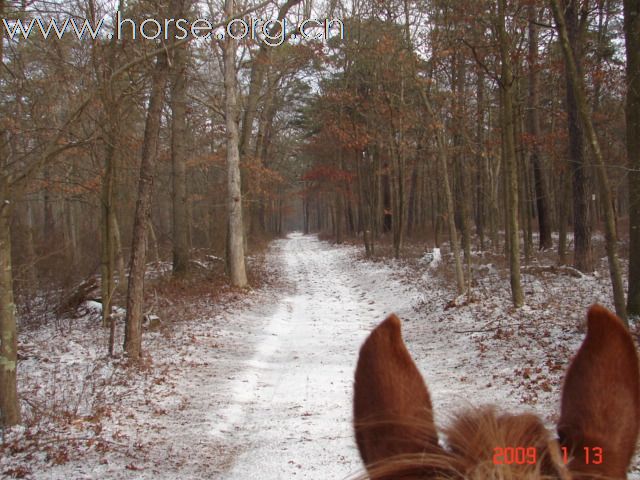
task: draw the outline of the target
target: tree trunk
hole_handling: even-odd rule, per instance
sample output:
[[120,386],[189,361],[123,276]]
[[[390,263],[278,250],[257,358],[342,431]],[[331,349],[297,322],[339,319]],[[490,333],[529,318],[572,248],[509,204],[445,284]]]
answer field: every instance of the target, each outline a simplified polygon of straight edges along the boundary
[[[361,156],[356,150],[355,155],[356,172],[358,180],[358,195],[360,216],[360,220],[363,236],[363,241],[365,248],[366,256],[369,257],[373,255],[373,245],[371,239],[372,223],[371,221],[373,212],[371,206],[374,191],[367,192],[365,188],[365,181],[364,177],[365,173],[370,173],[367,168],[369,161],[367,156],[367,152],[362,152]],[[370,178],[368,174],[366,179]]]
[[303,234],[306,235],[310,233],[310,222],[309,224],[310,218],[310,200],[309,196],[306,191],[305,194],[302,198],[303,220]]
[[559,237],[558,244],[558,263],[564,266],[567,262],[566,256],[567,244],[567,236],[568,210],[571,195],[570,190],[571,186],[568,177],[567,173],[561,173],[559,181],[559,202],[558,214],[559,218],[558,223],[558,233]]
[[505,28],[506,20],[506,0],[498,0],[498,19],[497,23],[501,57],[501,75],[500,84],[502,104],[502,113],[501,120],[504,138],[505,179],[507,203],[506,208],[506,213],[508,221],[510,280],[513,306],[520,307],[524,301],[520,278],[520,257],[518,231],[518,181],[514,131],[513,84],[513,77],[511,63],[511,53]]
[[605,216],[605,233],[606,247],[616,312],[619,317],[626,321],[626,310],[621,272],[616,250],[617,244],[614,213],[611,198],[611,194],[603,158],[595,131],[588,110],[584,84],[584,80],[576,63],[563,13],[558,4],[558,0],[551,0],[551,4],[560,35],[560,39],[567,68],[567,76],[574,92],[579,119],[585,131],[591,149],[596,161],[596,168]]
[[[520,142],[516,149],[516,163],[518,172],[519,192],[519,204],[520,206],[519,217],[522,230],[523,247],[522,251],[525,265],[529,264],[531,258],[532,246],[532,230],[529,188],[528,163],[525,158],[525,148]],[[522,139],[523,137],[521,128],[516,128],[515,138]],[[516,119],[521,118],[520,112],[516,111],[514,115]],[[521,126],[519,121],[517,125]]]
[[148,241],[147,251],[151,253],[150,261],[158,263],[160,261],[160,256],[159,245],[157,237],[155,231],[152,219],[149,217],[147,241]]
[[409,188],[407,204],[406,231],[409,237],[413,236],[414,231],[416,228],[417,201],[418,195],[417,189],[418,185],[418,166],[415,162],[412,166],[409,178]]
[[125,264],[120,232],[118,220],[114,210],[112,217],[111,218],[111,231],[113,235],[114,243],[114,251],[116,266],[118,273],[118,285],[124,285],[127,279],[126,274]]
[[453,129],[453,144],[455,152],[454,167],[455,176],[457,179],[456,195],[457,193],[456,203],[465,261],[470,263],[471,241],[471,235],[469,225],[469,218],[468,175],[466,161],[463,146],[463,130],[466,128],[465,123],[465,114],[466,86],[465,80],[466,74],[466,68],[465,57],[461,54],[455,59],[454,67],[456,74],[456,80],[455,85],[456,93],[454,102],[455,122],[455,126]]
[[627,60],[626,75],[627,86],[626,109],[626,130],[628,166],[629,210],[629,227],[630,231],[628,300],[627,307],[629,315],[640,316],[640,0],[624,0],[624,25]]
[[[336,244],[342,244],[344,240],[344,224],[343,220],[344,204],[344,187],[342,182],[338,181],[336,185],[336,189],[334,194],[335,198],[335,240]],[[339,145],[337,154],[338,158],[338,168],[341,173],[344,167],[342,146],[341,148]]]
[[[224,81],[226,98],[225,105],[227,161],[228,176],[227,180],[228,196],[228,241],[227,250],[228,268],[232,286],[243,287],[248,283],[245,269],[244,248],[244,233],[242,215],[242,203],[241,180],[239,147],[238,106],[238,96],[236,62],[236,41],[229,34],[224,41]],[[234,0],[225,0],[225,15],[230,19],[234,14]]]
[[26,281],[29,287],[30,291],[34,292],[38,290],[39,283],[36,265],[37,259],[34,240],[34,227],[33,210],[31,202],[27,200],[24,205],[23,244],[25,252],[26,269],[25,274]]
[[111,303],[113,294],[115,290],[114,277],[115,255],[115,237],[112,229],[114,222],[113,190],[114,176],[114,157],[115,147],[114,145],[115,137],[111,136],[108,140],[105,162],[105,172],[102,187],[102,200],[101,204],[102,208],[101,227],[101,286],[102,308],[102,323],[105,328],[109,325],[109,319],[111,312]]
[[498,252],[500,248],[499,235],[498,229],[500,216],[499,199],[500,181],[499,181],[502,162],[496,158],[494,158],[492,163],[490,160],[487,170],[489,179],[488,183],[489,195],[489,235],[491,240],[493,252]]
[[529,5],[529,54],[528,58],[529,64],[529,87],[527,117],[527,127],[533,143],[530,152],[530,157],[533,168],[537,215],[539,231],[539,250],[546,250],[552,248],[551,228],[550,224],[548,187],[544,171],[542,153],[539,144],[540,140],[539,93],[538,37],[537,14],[537,8],[533,5]]
[[186,107],[187,45],[183,43],[173,51],[173,70],[171,92],[171,150],[173,190],[172,194],[173,214],[173,275],[178,276],[183,275],[187,272],[189,259],[189,217],[187,201],[186,168],[186,140],[187,136]]
[[479,238],[480,246],[480,250],[484,252],[485,246],[485,240],[486,182],[488,163],[487,157],[484,145],[484,118],[485,114],[484,93],[484,70],[477,67],[476,98],[477,109],[476,114],[476,142],[478,146],[478,152],[475,157],[477,169],[476,178],[476,232]]
[[342,193],[339,189],[334,193],[335,199],[335,213],[334,217],[335,227],[335,240],[336,244],[342,244],[344,240],[343,235],[343,221],[342,217],[343,209],[343,202]]
[[78,243],[78,233],[76,207],[76,202],[66,198],[63,205],[65,218],[65,236],[64,245],[67,252],[67,257],[71,266],[75,268],[79,258],[83,257],[83,254]]
[[16,375],[17,359],[17,342],[16,315],[13,293],[13,282],[11,252],[11,234],[10,230],[11,218],[11,206],[7,178],[3,175],[0,179],[0,340],[0,424],[4,427],[17,424],[21,422],[20,407],[17,392],[17,379]]
[[390,182],[392,222],[392,234],[394,254],[394,258],[400,258],[404,238],[404,231],[405,193],[404,188],[405,178],[405,162],[402,150],[401,141],[397,142],[395,138],[390,139],[390,155],[392,166],[390,170]]
[[[11,216],[12,210],[9,180],[3,170],[0,174],[0,427],[9,427],[21,422],[20,404],[17,392],[17,340],[16,309],[14,304],[11,237]],[[0,31],[0,64],[4,65],[4,31]],[[4,16],[5,10],[5,0],[0,0],[0,15]],[[2,150],[3,157],[0,161],[0,166],[5,170],[7,158]],[[4,146],[4,137],[1,142]]]
[[144,279],[146,263],[148,227],[150,219],[152,194],[157,156],[157,149],[161,124],[161,118],[168,73],[168,60],[165,52],[158,55],[153,72],[148,111],[146,117],[138,186],[138,195],[135,211],[128,288],[126,305],[127,309],[125,331],[124,350],[131,360],[135,362],[139,360],[141,353],[141,328],[144,304]]
[[[585,158],[584,137],[584,127],[580,122],[575,87],[567,73],[566,79],[570,161],[569,163],[572,174],[573,192],[574,265],[574,268],[584,272],[592,272],[594,268],[591,240],[591,231],[589,210],[588,179],[587,163]],[[576,63],[578,75],[582,77],[583,36],[578,13],[578,0],[566,0],[566,23],[568,37]]]
[[[460,253],[459,243],[455,223],[455,212],[453,194],[451,190],[448,169],[447,149],[443,124],[437,116],[432,104],[425,90],[422,87],[418,89],[421,100],[428,114],[435,123],[436,127],[434,133],[436,142],[437,164],[441,170],[439,179],[444,190],[451,250],[454,257],[456,284],[458,293],[461,294],[465,288],[464,275]],[[437,227],[434,230],[434,243],[438,246],[437,231]],[[414,69],[413,74],[417,80],[417,73],[413,64]]]
[[43,173],[45,184],[43,192],[43,212],[44,216],[43,231],[43,238],[54,240],[55,232],[56,228],[53,211],[53,204],[51,199],[50,186],[50,169],[48,165],[44,166]]
[[[454,258],[456,283],[458,293],[463,293],[465,286],[459,245],[455,223],[455,211],[453,197],[450,186],[448,170],[448,161],[446,151],[446,145],[443,136],[443,132],[437,131],[436,137],[438,161],[442,176],[441,180],[444,190],[450,241],[451,248]],[[421,95],[424,103],[427,94],[423,92]],[[427,105],[431,106],[430,101]]]
[[[114,325],[111,315],[111,306],[116,287],[114,276],[116,257],[120,268],[118,285],[123,285],[125,281],[121,247],[117,222],[115,214],[114,195],[117,167],[116,163],[121,133],[120,103],[116,97],[115,86],[114,82],[107,81],[102,84],[101,96],[105,117],[105,134],[106,138],[105,153],[105,168],[102,182],[101,203],[101,273],[102,321],[103,327]],[[111,72],[115,69],[117,49],[117,39],[114,35],[110,41],[106,62],[106,71]],[[113,340],[110,334],[109,347],[109,354],[113,354]],[[122,0],[118,5],[122,7]],[[104,72],[100,72],[101,77]]]

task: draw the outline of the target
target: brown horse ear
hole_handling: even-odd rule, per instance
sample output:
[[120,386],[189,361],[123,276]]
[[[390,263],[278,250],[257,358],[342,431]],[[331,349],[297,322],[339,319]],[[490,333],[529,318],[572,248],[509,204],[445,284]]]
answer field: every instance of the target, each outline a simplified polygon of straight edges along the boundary
[[571,457],[569,468],[575,479],[598,476],[610,478],[625,478],[628,467],[634,452],[640,424],[640,379],[637,352],[632,338],[627,329],[619,318],[600,305],[593,305],[588,312],[588,332],[584,341],[567,372],[562,396],[561,416],[557,427],[561,443]]
[[432,407],[428,391],[424,381],[409,353],[402,339],[400,321],[393,313],[371,333],[361,348],[355,375],[354,396],[354,424],[357,444],[365,465],[369,468],[383,460],[403,455],[440,452],[432,412]]

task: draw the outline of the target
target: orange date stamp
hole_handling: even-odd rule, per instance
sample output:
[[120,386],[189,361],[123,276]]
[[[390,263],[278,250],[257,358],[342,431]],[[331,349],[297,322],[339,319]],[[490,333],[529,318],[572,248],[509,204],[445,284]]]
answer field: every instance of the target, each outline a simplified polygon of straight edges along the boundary
[[[538,459],[537,448],[531,446],[527,447],[521,446],[516,447],[494,447],[493,461],[494,465],[533,465],[537,463]],[[604,460],[603,451],[601,447],[593,446],[595,447],[583,447],[582,456],[583,463],[587,465],[591,464],[596,465],[602,464]],[[569,452],[567,447],[561,447],[562,458],[565,465],[569,462]],[[576,458],[579,453],[573,452]]]

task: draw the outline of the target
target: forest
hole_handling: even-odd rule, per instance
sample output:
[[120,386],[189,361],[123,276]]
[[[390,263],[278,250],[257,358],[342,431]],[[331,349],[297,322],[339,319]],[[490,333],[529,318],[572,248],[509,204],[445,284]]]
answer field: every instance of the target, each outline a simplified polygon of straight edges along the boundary
[[[327,409],[339,407],[350,439],[348,391],[362,334],[391,311],[432,308],[461,322],[454,330],[498,336],[468,343],[484,354],[487,342],[499,349],[535,310],[558,319],[551,327],[539,327],[534,339],[557,334],[566,343],[543,368],[551,380],[541,379],[516,403],[554,405],[550,393],[560,382],[563,367],[583,330],[571,323],[596,301],[607,305],[633,330],[640,315],[640,0],[216,0],[0,0],[0,476],[23,478],[165,478],[148,465],[160,461],[147,451],[146,468],[133,452],[160,439],[148,439],[118,423],[149,403],[159,384],[196,364],[218,378],[205,394],[226,395],[217,404],[239,402],[234,391],[260,387],[259,370],[232,370],[249,359],[269,363],[288,341],[316,358],[305,337],[319,335],[345,363],[344,392]],[[289,478],[283,471],[262,477],[232,470],[246,450],[230,432],[246,408],[220,413],[230,428],[215,427],[219,478]],[[318,453],[318,463],[337,469],[307,473],[303,478],[339,478],[360,468],[356,460],[327,460]],[[165,473],[171,478],[204,478],[205,465],[180,470],[192,455],[187,449]],[[177,422],[166,428],[175,433],[181,428],[171,411],[199,411],[183,402],[154,405],[147,417],[168,416]],[[81,470],[83,454],[116,470]],[[511,342],[512,352],[501,360],[524,376]],[[344,310],[358,312],[358,326],[344,327]],[[413,330],[409,342],[422,353],[427,343]],[[314,318],[305,330],[282,319]],[[314,323],[325,314],[332,322],[323,333]],[[332,344],[343,327],[350,347]],[[216,353],[202,361],[200,340]],[[462,348],[453,358],[473,369]],[[192,383],[173,388],[184,393],[201,388]],[[110,449],[123,459],[99,460]],[[339,444],[355,456],[352,443]]]

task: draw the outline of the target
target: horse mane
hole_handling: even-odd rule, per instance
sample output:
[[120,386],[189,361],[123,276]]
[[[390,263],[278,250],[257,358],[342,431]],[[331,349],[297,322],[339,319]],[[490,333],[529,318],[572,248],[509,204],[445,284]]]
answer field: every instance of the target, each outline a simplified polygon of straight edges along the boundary
[[[369,465],[367,473],[358,476],[353,480],[388,480],[395,479],[410,480],[427,478],[441,480],[464,479],[492,479],[499,480],[522,479],[569,479],[570,475],[562,461],[559,445],[535,414],[511,414],[500,412],[495,406],[469,407],[452,418],[451,424],[443,429],[446,447],[426,448],[422,453],[398,454]],[[513,464],[495,465],[494,458],[496,445],[525,445],[536,448],[536,462],[532,464]],[[416,418],[406,424],[411,424],[414,442],[429,446],[428,440],[436,435],[432,424]],[[383,422],[365,421],[356,428],[383,428]]]

